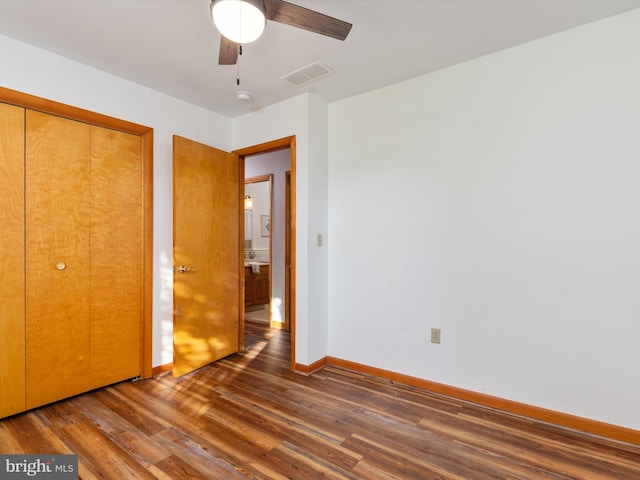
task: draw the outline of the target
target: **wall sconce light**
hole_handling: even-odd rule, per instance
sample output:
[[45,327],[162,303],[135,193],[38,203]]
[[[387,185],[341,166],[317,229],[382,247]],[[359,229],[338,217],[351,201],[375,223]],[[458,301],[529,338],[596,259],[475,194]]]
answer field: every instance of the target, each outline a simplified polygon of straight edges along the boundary
[[253,204],[251,196],[247,195],[245,195],[244,200],[244,209],[247,210],[252,210],[253,206]]

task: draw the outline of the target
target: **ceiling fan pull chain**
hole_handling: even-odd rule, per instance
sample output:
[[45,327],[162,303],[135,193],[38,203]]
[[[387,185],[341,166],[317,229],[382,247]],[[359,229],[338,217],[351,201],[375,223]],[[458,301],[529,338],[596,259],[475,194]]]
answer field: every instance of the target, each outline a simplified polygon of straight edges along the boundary
[[236,79],[236,83],[239,87],[240,83],[240,59],[242,55],[242,44],[238,44],[238,57],[236,63],[237,72]]

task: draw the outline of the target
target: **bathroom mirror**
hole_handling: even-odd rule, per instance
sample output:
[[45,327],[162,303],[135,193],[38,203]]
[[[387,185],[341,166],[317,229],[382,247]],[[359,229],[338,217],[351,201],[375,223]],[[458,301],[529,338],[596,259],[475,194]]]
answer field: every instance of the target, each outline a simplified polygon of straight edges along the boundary
[[270,236],[262,236],[261,227],[261,219],[264,217],[270,218],[271,208],[271,181],[270,176],[262,176],[245,178],[245,184],[244,197],[245,203],[244,207],[245,243],[244,249],[246,258],[253,261],[261,263],[268,263],[270,259]]

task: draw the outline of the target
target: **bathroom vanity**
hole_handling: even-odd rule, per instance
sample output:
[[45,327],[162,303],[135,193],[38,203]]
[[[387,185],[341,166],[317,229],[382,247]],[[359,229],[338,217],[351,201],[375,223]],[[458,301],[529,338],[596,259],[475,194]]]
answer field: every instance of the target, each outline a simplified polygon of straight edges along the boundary
[[270,299],[269,272],[269,263],[259,263],[259,273],[253,273],[253,269],[251,265],[245,263],[245,308],[254,306],[258,306],[268,304]]

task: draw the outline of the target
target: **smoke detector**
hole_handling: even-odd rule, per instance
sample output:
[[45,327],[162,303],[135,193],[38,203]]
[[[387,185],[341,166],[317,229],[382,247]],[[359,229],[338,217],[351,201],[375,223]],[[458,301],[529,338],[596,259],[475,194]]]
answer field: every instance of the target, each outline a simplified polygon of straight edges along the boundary
[[251,98],[252,98],[250,93],[243,91],[238,91],[235,93],[237,100],[244,102],[247,102],[251,100]]

